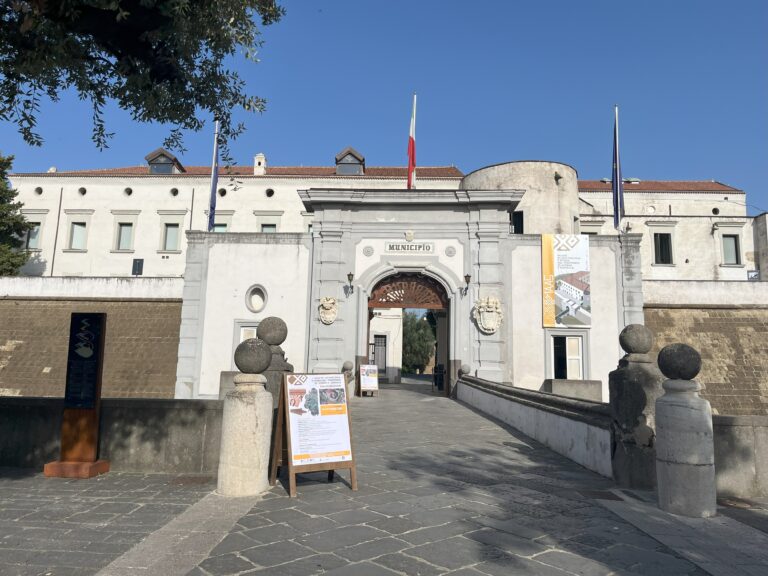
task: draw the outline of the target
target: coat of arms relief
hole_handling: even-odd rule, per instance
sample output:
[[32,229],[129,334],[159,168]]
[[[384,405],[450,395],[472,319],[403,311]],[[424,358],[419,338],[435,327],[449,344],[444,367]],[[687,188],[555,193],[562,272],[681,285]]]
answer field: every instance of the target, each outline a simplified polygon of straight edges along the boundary
[[480,331],[486,334],[494,334],[501,325],[503,318],[501,303],[496,297],[487,297],[481,298],[475,303],[472,314],[475,321]]
[[321,322],[326,325],[330,325],[336,320],[338,311],[338,306],[336,298],[330,297],[324,297],[320,298],[319,315]]

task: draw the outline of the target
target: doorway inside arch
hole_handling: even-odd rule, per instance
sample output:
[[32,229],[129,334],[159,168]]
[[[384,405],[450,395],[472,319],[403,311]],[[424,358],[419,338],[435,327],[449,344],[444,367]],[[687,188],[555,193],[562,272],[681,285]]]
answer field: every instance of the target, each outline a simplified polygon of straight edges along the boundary
[[377,365],[381,384],[397,384],[406,383],[416,385],[425,391],[446,395],[451,391],[447,368],[449,364],[449,301],[445,289],[435,280],[422,274],[410,273],[399,273],[386,278],[377,284],[371,293],[368,309],[368,363]]

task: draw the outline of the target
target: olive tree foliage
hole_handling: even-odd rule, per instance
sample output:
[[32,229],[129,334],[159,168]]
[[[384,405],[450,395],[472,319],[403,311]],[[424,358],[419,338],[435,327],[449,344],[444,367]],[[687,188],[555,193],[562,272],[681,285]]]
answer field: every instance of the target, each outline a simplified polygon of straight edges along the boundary
[[24,239],[30,227],[20,210],[23,204],[16,201],[16,191],[9,186],[8,173],[12,165],[13,158],[0,156],[0,276],[16,275],[21,267],[27,262],[29,255],[27,251],[21,249],[24,245]]
[[436,338],[431,326],[427,320],[409,312],[404,312],[403,319],[402,370],[407,373],[423,372],[434,352]]
[[92,139],[100,149],[107,147],[110,136],[103,118],[104,106],[113,100],[137,121],[168,124],[172,127],[164,146],[183,151],[182,130],[199,131],[204,125],[204,118],[214,117],[220,121],[220,141],[226,153],[226,142],[244,132],[243,123],[232,120],[234,111],[264,111],[265,100],[246,93],[243,79],[227,66],[227,59],[239,52],[255,63],[257,50],[262,44],[259,27],[278,22],[285,10],[272,0],[0,0],[0,118],[15,123],[24,140],[31,145],[41,145],[43,140],[36,128],[41,98],[57,101],[61,92],[73,88],[82,100],[89,101],[93,112]]

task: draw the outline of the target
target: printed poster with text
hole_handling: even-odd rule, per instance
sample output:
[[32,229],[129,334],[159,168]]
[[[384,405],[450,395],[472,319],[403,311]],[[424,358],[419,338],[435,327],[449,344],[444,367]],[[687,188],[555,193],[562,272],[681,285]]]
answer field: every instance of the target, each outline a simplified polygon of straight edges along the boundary
[[591,296],[589,246],[589,235],[560,235],[544,234],[542,238],[542,294],[543,326],[551,328],[584,327],[591,327]]
[[344,376],[340,374],[291,374],[286,376],[291,444],[291,459],[294,466],[348,461],[352,460],[351,441]]
[[378,391],[379,388],[378,383],[378,367],[375,365],[360,365],[360,388],[362,392],[371,391]]

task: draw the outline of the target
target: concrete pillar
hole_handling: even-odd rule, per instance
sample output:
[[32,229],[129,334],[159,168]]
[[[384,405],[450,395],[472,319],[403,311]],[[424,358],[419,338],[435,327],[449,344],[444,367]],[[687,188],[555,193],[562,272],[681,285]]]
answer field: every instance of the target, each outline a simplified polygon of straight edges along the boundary
[[240,497],[257,495],[269,488],[268,471],[273,411],[271,394],[265,389],[266,377],[261,374],[270,364],[272,353],[269,345],[262,340],[256,338],[246,340],[237,347],[235,354],[235,362],[241,373],[234,376],[235,389],[226,394],[224,404],[217,492],[223,496]]
[[346,385],[347,389],[347,398],[350,399],[355,395],[355,388],[356,382],[354,370],[354,363],[350,361],[345,361],[342,366],[341,370],[344,375]]
[[701,357],[695,349],[684,344],[670,344],[660,351],[658,361],[662,373],[668,378],[663,384],[665,394],[656,401],[656,430],[657,434],[656,461],[658,502],[661,509],[676,514],[692,517],[710,517],[716,515],[716,493],[712,415],[709,402],[699,396],[702,386],[693,379],[701,369]]
[[619,486],[637,489],[652,489],[656,486],[655,419],[655,402],[662,394],[662,384],[664,377],[648,354],[653,345],[653,333],[643,325],[631,324],[622,331],[619,337],[620,345],[628,353],[619,361],[618,368],[609,374],[609,401],[612,418],[611,430],[613,478]]

